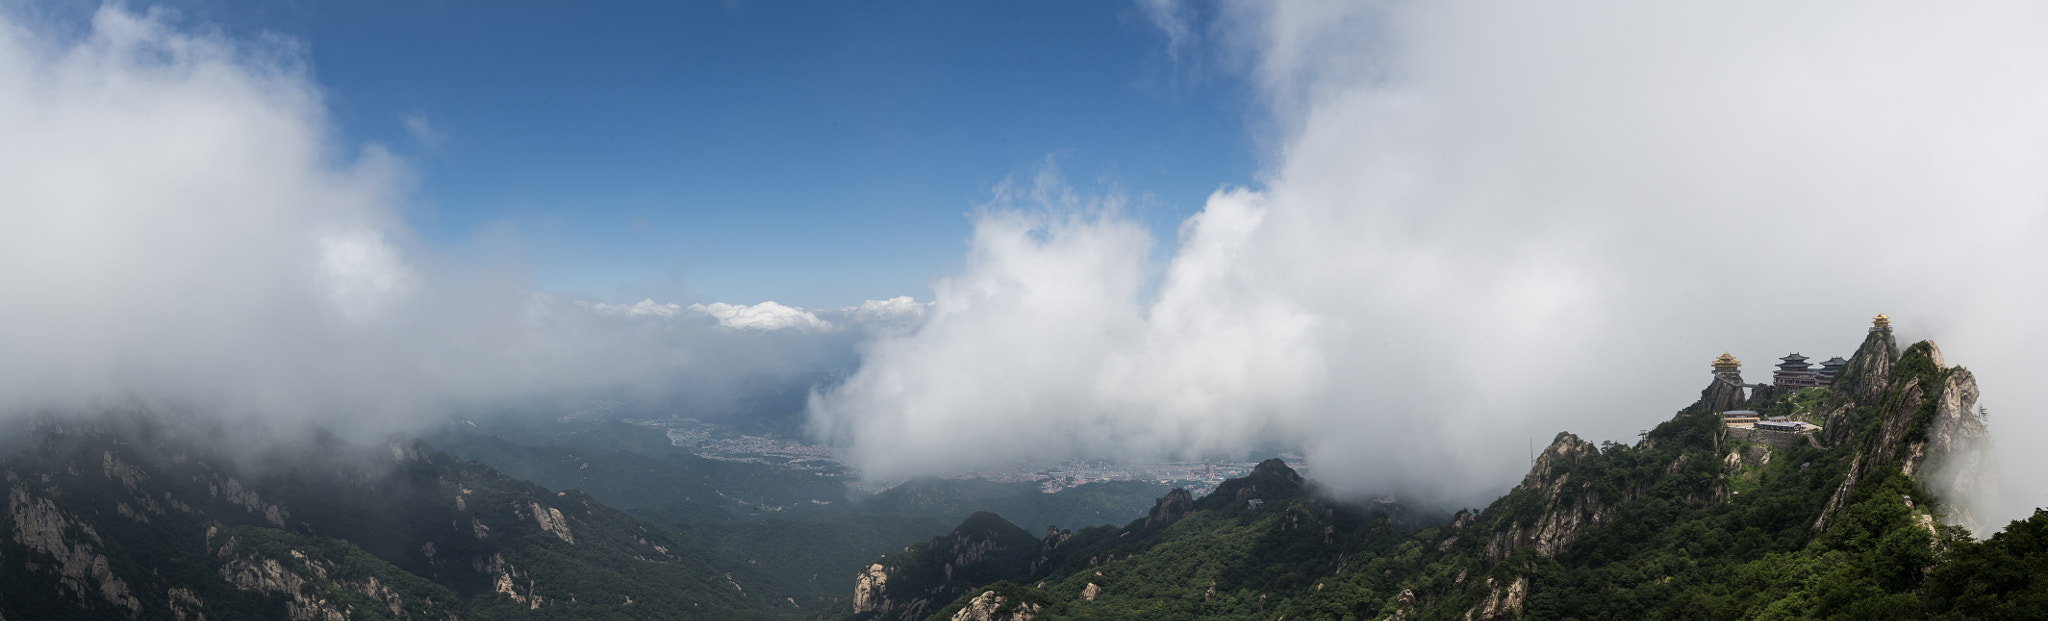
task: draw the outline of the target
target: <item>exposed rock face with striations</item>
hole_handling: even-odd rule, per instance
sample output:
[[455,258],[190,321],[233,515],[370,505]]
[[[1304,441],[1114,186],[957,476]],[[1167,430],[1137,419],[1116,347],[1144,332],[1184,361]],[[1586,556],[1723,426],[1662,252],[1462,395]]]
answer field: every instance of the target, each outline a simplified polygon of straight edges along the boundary
[[1883,397],[1889,386],[1892,369],[1900,354],[1895,337],[1890,328],[1869,332],[1864,341],[1838,374],[1833,388],[1859,402],[1874,403]]
[[1056,532],[1042,541],[993,513],[981,512],[969,517],[950,533],[913,546],[900,553],[885,556],[861,572],[855,580],[854,607],[857,613],[872,613],[883,619],[923,619],[982,585],[1009,577],[1029,574],[1043,547],[1055,544]]
[[[1930,490],[1951,498],[1944,505],[1947,521],[1978,529],[1974,500],[1987,491],[1988,434],[1974,410],[1979,391],[1973,376],[1966,368],[1947,367],[1936,344],[1921,340],[1887,364],[1873,363],[1866,368],[1883,370],[1844,391],[1853,400],[1830,422],[1843,428],[1864,424],[1874,427],[1852,459],[1848,472],[1814,524],[1815,532],[1826,531],[1858,485],[1876,468],[1891,466]],[[1884,359],[1890,345],[1888,332],[1871,334],[1856,359]],[[1889,386],[1867,400],[1865,386],[1882,377]]]
[[47,555],[54,560],[61,584],[78,597],[80,605],[93,606],[92,598],[103,600],[125,617],[139,617],[142,612],[141,602],[131,593],[128,584],[114,573],[108,558],[100,551],[105,542],[92,526],[79,521],[62,511],[47,497],[30,496],[25,480],[20,482],[11,470],[6,474],[11,486],[8,495],[8,515],[13,523],[13,540],[31,551]]
[[1948,499],[1943,505],[1944,521],[1963,526],[1977,533],[1988,533],[1991,525],[1983,520],[1987,509],[1980,504],[1996,494],[1998,485],[1990,451],[1989,432],[1973,408],[1979,392],[1973,376],[1968,370],[1957,368],[1946,380],[1927,434],[1924,460],[1916,467],[1919,480],[1938,496]]
[[557,509],[541,505],[536,502],[528,502],[533,516],[540,528],[567,543],[574,544],[575,540],[562,513]]
[[891,603],[884,595],[888,582],[888,574],[884,565],[875,563],[866,568],[857,578],[853,600],[853,608],[856,613],[887,612]]
[[1193,497],[1185,488],[1175,488],[1166,495],[1158,500],[1154,508],[1150,511],[1145,519],[1144,524],[1146,528],[1168,524],[1190,514],[1194,509]]
[[316,584],[276,559],[251,556],[237,556],[219,570],[221,577],[241,590],[285,596],[287,616],[294,621],[339,621],[350,617],[344,608],[321,596]]
[[[1702,391],[1701,399],[1699,403],[1711,411],[1718,412],[1730,410],[1741,409],[1749,399],[1745,394],[1745,388],[1741,385],[1722,377],[1716,376],[1707,388]],[[1769,389],[1760,388],[1759,392]],[[1757,395],[1762,398],[1768,395]]]
[[1582,529],[1605,522],[1612,516],[1612,506],[1626,498],[1606,499],[1587,482],[1573,480],[1572,466],[1586,457],[1599,454],[1598,447],[1569,433],[1561,433],[1538,457],[1529,474],[1510,494],[1528,494],[1540,499],[1542,509],[1539,517],[1531,522],[1497,531],[1487,545],[1488,562],[1497,563],[1521,548],[1533,548],[1543,556],[1554,556],[1573,541]]
[[991,590],[984,591],[951,617],[951,621],[1030,621],[1041,607],[1027,602],[1011,602]]
[[1528,589],[1528,578],[1519,576],[1505,586],[1497,584],[1493,578],[1487,578],[1484,583],[1489,592],[1480,605],[1468,613],[1467,618],[1477,621],[1493,621],[1519,618]]

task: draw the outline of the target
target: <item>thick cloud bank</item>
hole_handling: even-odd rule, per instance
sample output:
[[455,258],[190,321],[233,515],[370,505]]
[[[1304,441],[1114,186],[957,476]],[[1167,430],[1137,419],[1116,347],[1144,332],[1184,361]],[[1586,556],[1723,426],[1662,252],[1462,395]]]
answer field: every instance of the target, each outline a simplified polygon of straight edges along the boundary
[[[1342,488],[1468,500],[1510,485],[1527,466],[1526,448],[1564,430],[1625,442],[1687,403],[1708,383],[1710,359],[1726,350],[1745,360],[1749,379],[1765,382],[1773,359],[1795,351],[1821,358],[1849,353],[1876,312],[1899,318],[1902,339],[1933,338],[1981,378],[2015,504],[2045,504],[2042,452],[2010,449],[2046,440],[2039,390],[2048,230],[2048,9],[2028,4],[1666,4],[1248,3],[1225,8],[1214,23],[1175,26],[1174,45],[1202,45],[1216,66],[1240,68],[1269,104],[1274,161],[1260,188],[1222,188],[1184,225],[1164,271],[1148,270],[1153,238],[1113,208],[1074,204],[1050,181],[1033,193],[1004,192],[978,217],[964,271],[934,283],[935,302],[918,331],[872,343],[857,374],[811,399],[814,430],[851,445],[862,466],[894,474],[1080,455],[1142,457],[1231,453],[1267,442],[1305,447],[1318,478]],[[1198,16],[1163,4],[1147,13],[1184,21]]]
[[[728,330],[675,304],[577,304],[532,292],[519,275],[462,269],[416,241],[403,223],[408,166],[379,146],[337,147],[321,96],[291,43],[240,42],[181,28],[171,18],[105,7],[83,28],[0,9],[0,416],[141,403],[268,419],[311,420],[343,431],[393,431],[452,407],[603,392],[647,399],[716,402],[735,386],[774,391],[777,382],[809,382],[822,365],[850,365],[858,329],[817,335]],[[756,326],[782,309],[822,324],[818,316],[772,303],[750,307]]]

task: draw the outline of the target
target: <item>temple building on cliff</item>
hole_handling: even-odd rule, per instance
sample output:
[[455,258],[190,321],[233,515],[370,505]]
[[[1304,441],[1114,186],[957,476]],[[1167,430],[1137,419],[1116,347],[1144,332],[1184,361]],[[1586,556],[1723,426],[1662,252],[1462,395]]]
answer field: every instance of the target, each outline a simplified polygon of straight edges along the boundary
[[1820,370],[1818,371],[1817,378],[1820,386],[1826,387],[1831,385],[1840,372],[1842,368],[1846,365],[1846,361],[1842,357],[1836,356],[1822,363]]
[[1887,331],[1891,329],[1891,322],[1888,316],[1884,314],[1878,314],[1873,319],[1873,324],[1869,331],[1874,332]]
[[1718,378],[1726,379],[1736,384],[1742,384],[1739,361],[1728,353],[1724,353],[1712,362],[1713,375]]
[[1818,374],[1807,361],[1809,359],[1795,352],[1783,358],[1773,376],[1773,386],[1797,389],[1808,387],[1820,386]]

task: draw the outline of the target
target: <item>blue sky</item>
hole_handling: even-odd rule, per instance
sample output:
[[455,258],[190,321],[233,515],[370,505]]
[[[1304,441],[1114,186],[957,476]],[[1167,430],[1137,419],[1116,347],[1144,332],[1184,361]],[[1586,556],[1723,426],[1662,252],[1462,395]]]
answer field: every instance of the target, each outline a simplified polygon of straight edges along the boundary
[[[958,270],[973,211],[1006,176],[1026,180],[1050,160],[1084,194],[1120,191],[1134,199],[1133,213],[1170,247],[1176,225],[1220,185],[1251,183],[1256,161],[1244,128],[1251,99],[1243,84],[1169,57],[1164,38],[1134,5],[1113,2],[617,3],[431,2],[171,2],[183,23],[218,27],[240,40],[281,34],[303,45],[343,144],[380,143],[407,158],[419,176],[408,219],[426,243],[458,256],[514,247],[542,289],[602,301],[777,302],[818,308],[907,294],[928,300],[927,281]],[[406,118],[424,119],[432,140],[408,132]]]

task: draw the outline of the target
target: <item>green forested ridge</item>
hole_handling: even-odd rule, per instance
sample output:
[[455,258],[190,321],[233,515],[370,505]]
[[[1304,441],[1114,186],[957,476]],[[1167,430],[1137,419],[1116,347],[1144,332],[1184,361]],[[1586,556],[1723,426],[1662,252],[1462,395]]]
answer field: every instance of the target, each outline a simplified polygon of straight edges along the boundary
[[844,596],[857,571],[875,556],[945,533],[954,524],[982,510],[1040,529],[1054,524],[1070,527],[1120,523],[1140,514],[1169,486],[1135,481],[1090,483],[1048,494],[1031,482],[999,483],[981,479],[918,478],[872,496],[859,496],[837,480],[808,471],[706,459],[671,444],[661,430],[616,421],[596,420],[477,426],[459,423],[426,436],[434,446],[554,490],[579,490],[650,523],[667,526],[704,542],[718,553],[782,577],[796,592],[797,600],[827,602]]
[[[651,429],[604,423],[568,434],[437,438],[547,481],[537,486],[407,440],[363,448],[323,435],[253,448],[220,444],[217,431],[134,413],[4,435],[7,512],[0,515],[0,618],[469,618],[963,618],[1494,619],[2048,619],[2048,513],[2039,512],[1979,542],[1960,528],[1932,473],[1980,420],[1970,411],[1977,389],[1968,369],[1946,365],[1931,342],[1897,348],[1888,332],[1871,332],[1833,388],[1741,394],[1720,383],[1631,446],[1557,435],[1519,486],[1481,511],[1443,515],[1391,501],[1333,501],[1277,459],[1201,498],[1144,484],[1090,485],[1045,495],[1028,485],[971,480],[919,480],[858,502],[813,497],[844,489],[814,473],[690,459]],[[1728,403],[1825,424],[1815,441],[1726,431],[1714,405]],[[586,485],[635,510],[624,514]]]
[[596,421],[539,432],[506,426],[474,431],[466,426],[451,426],[424,437],[429,444],[456,457],[486,464],[512,477],[531,481],[553,490],[579,489],[614,507],[631,511],[671,503],[695,503],[736,511],[752,511],[760,507],[802,505],[814,500],[840,502],[848,492],[842,481],[812,472],[796,472],[760,464],[705,459],[671,444],[661,431],[617,421]]
[[150,415],[121,414],[82,424],[48,424],[35,431],[36,443],[0,462],[7,480],[8,509],[0,520],[0,613],[9,619],[205,618],[468,618],[791,618],[817,608],[781,577],[719,554],[697,538],[640,522],[577,492],[556,493],[441,454],[419,443],[394,441],[383,447],[355,447],[329,437],[279,442],[257,454],[231,451],[191,425],[169,426]]
[[[1940,499],[1912,475],[1939,456],[1924,453],[1958,425],[1974,424],[1974,383],[1960,367],[1943,367],[1931,342],[1897,350],[1888,331],[1871,332],[1835,389],[1763,391],[1743,406],[1773,415],[1795,414],[1827,425],[1828,443],[1753,444],[1727,433],[1712,406],[1726,386],[1710,386],[1700,401],[1649,432],[1637,445],[1591,444],[1561,433],[1519,486],[1477,514],[1462,512],[1441,523],[1402,522],[1395,505],[1362,506],[1331,501],[1286,485],[1292,471],[1274,462],[1194,503],[1175,519],[1051,534],[1040,540],[1036,562],[1003,575],[995,587],[946,587],[930,563],[937,541],[876,560],[880,575],[863,581],[876,587],[840,603],[833,614],[848,618],[947,618],[993,588],[998,599],[1026,604],[1037,619],[1207,618],[1234,619],[2048,619],[2048,512],[2039,512],[1980,542],[1939,519],[1948,515]],[[1938,405],[1961,402],[1967,422]],[[1266,502],[1256,510],[1243,501],[1255,494]]]

